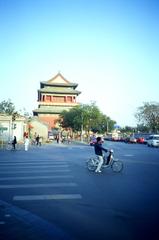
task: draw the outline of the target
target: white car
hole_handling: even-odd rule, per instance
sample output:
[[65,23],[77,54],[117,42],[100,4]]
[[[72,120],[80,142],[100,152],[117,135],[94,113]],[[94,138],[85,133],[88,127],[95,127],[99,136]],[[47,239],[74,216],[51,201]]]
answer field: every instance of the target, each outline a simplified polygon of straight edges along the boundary
[[159,135],[150,135],[148,139],[147,140],[147,145],[150,146],[155,147],[159,147]]
[[129,140],[130,143],[137,143],[137,139],[133,136],[131,136]]

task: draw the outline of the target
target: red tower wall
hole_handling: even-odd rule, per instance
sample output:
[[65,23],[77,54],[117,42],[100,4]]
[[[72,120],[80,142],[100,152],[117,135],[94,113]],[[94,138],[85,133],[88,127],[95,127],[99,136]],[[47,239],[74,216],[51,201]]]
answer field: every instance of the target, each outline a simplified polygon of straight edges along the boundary
[[56,127],[56,124],[58,117],[59,119],[58,115],[43,116],[40,116],[39,114],[39,119],[43,122],[49,125],[49,130],[51,130],[51,129]]

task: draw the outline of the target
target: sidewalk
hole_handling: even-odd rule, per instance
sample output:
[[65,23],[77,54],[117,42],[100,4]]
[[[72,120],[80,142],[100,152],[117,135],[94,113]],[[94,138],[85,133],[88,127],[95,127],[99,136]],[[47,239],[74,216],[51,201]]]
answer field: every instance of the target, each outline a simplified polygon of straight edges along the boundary
[[58,143],[55,141],[54,141],[51,143],[48,144],[58,145],[56,146],[61,145],[67,146],[76,145],[86,145],[86,146],[90,144],[88,143],[83,141],[73,140],[69,143],[67,141],[63,143],[62,142]]

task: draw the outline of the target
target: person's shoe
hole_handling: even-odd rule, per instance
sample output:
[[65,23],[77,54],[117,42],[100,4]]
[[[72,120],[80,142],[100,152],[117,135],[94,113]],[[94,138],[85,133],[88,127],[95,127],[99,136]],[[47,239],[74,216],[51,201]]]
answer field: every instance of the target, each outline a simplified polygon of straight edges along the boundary
[[98,173],[101,173],[101,170],[97,170],[94,172]]

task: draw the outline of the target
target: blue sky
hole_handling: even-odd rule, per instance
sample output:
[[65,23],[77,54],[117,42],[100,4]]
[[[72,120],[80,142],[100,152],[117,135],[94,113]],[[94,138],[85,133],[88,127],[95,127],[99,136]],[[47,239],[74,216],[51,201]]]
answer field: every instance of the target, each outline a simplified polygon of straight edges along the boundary
[[89,103],[93,100],[103,113],[109,116],[122,126],[128,125],[135,126],[136,122],[134,117],[137,107],[142,106],[144,102],[159,101],[159,26],[159,1],[149,0],[57,0],[0,0],[0,27],[1,31],[0,44],[0,102],[10,98],[15,105],[17,110],[25,108],[30,112],[37,107],[37,90],[40,86],[40,81],[47,81],[60,71],[67,80],[78,83],[78,90],[82,92],[77,100],[82,103]]

